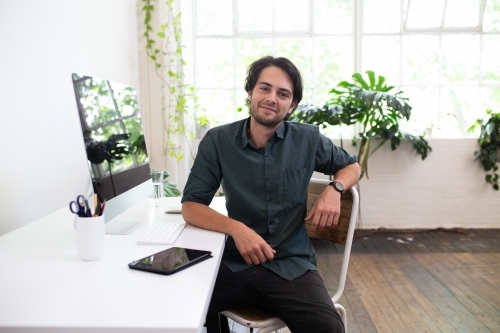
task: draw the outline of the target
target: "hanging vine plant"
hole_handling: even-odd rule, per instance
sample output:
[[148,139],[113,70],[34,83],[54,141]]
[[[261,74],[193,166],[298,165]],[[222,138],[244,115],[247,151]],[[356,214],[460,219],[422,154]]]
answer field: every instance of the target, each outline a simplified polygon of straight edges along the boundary
[[483,118],[479,119],[469,128],[469,132],[474,132],[479,126],[480,130],[478,141],[480,149],[474,153],[476,160],[480,161],[487,175],[485,177],[486,182],[492,185],[493,189],[499,191],[499,176],[498,172],[500,159],[500,112],[494,112],[490,109],[486,109],[486,114]]
[[[168,102],[163,105],[163,109],[168,108],[168,125],[166,131],[166,138],[165,147],[169,155],[179,161],[184,157],[184,154],[177,149],[177,144],[173,139],[174,134],[179,134],[188,139],[195,137],[188,130],[185,120],[189,117],[189,108],[199,109],[198,98],[193,87],[184,83],[184,67],[186,63],[182,56],[183,46],[181,40],[182,33],[181,20],[181,13],[175,13],[174,6],[175,0],[167,0],[165,4],[168,15],[168,19],[166,23],[159,25],[159,31],[155,32],[151,23],[155,9],[152,0],[141,0],[144,4],[141,10],[145,13],[144,23],[145,31],[143,36],[146,40],[146,49],[149,60],[153,62],[156,74],[169,91]],[[168,64],[164,64],[163,61],[168,55]]]

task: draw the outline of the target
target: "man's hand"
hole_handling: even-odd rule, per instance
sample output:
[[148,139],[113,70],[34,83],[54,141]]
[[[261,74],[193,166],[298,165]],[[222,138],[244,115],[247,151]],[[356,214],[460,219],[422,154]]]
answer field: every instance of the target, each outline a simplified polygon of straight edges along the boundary
[[264,239],[252,229],[241,223],[237,231],[232,236],[235,242],[237,248],[247,264],[252,264],[257,265],[264,262],[273,260],[276,251],[270,247],[270,245],[266,243]]
[[337,191],[331,186],[327,186],[318,198],[315,203],[313,207],[305,219],[307,221],[311,221],[311,227],[310,231],[313,232],[317,229],[326,228],[330,228],[336,226],[338,222],[340,214],[340,209],[341,205],[340,200],[341,194]]
[[261,236],[241,222],[235,220],[221,214],[209,207],[200,203],[190,202],[184,202],[182,206],[182,214],[185,221],[190,224],[198,227],[224,233],[233,237],[237,248],[247,264],[253,264],[257,265],[273,259],[276,252],[265,241]]

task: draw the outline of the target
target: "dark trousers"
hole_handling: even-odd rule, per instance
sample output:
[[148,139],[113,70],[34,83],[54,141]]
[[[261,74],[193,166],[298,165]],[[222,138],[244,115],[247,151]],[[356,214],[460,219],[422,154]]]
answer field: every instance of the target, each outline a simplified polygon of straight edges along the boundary
[[340,333],[344,332],[344,326],[338,313],[335,308],[320,276],[317,271],[308,271],[303,275],[291,281],[284,279],[260,265],[235,273],[229,270],[225,265],[221,263],[210,304],[206,319],[207,333],[224,333],[229,332],[226,318],[218,313],[233,308],[255,305],[262,308],[283,320],[292,333],[312,332],[316,333],[327,332],[333,332]]

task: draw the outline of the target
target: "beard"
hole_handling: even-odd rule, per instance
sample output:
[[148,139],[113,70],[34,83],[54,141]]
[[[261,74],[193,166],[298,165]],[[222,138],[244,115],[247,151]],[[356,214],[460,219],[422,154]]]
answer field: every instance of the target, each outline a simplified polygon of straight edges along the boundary
[[257,123],[263,126],[272,128],[279,124],[286,118],[287,114],[287,113],[282,117],[280,117],[278,113],[277,115],[276,113],[274,117],[266,117],[258,113],[257,108],[258,110],[258,106],[252,107],[252,105],[250,105],[250,115],[254,118]]

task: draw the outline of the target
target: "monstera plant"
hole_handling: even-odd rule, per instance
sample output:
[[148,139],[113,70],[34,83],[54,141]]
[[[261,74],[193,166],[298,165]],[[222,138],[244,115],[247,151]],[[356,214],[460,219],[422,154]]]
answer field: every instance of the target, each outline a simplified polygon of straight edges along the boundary
[[489,108],[483,118],[477,120],[469,129],[470,132],[474,132],[480,126],[480,133],[478,141],[480,147],[479,151],[475,151],[476,160],[480,161],[487,175],[485,177],[486,182],[492,185],[493,189],[499,191],[499,185],[498,164],[500,161],[500,113],[494,112]]
[[[360,180],[366,172],[368,178],[368,158],[389,140],[392,150],[396,149],[404,139],[411,140],[416,151],[424,160],[432,149],[422,135],[411,134],[400,130],[400,121],[404,119],[409,120],[412,107],[407,103],[408,98],[402,96],[402,91],[392,93],[394,87],[386,85],[384,76],[378,76],[372,71],[366,71],[366,79],[359,73],[352,74],[352,82],[343,81],[330,91],[331,98],[322,106],[307,104],[300,105],[289,120],[313,124],[323,127],[338,125],[351,125],[359,123],[362,130],[351,139],[354,146],[359,146],[358,158],[361,169]],[[381,139],[375,148],[371,147],[372,139]]]

